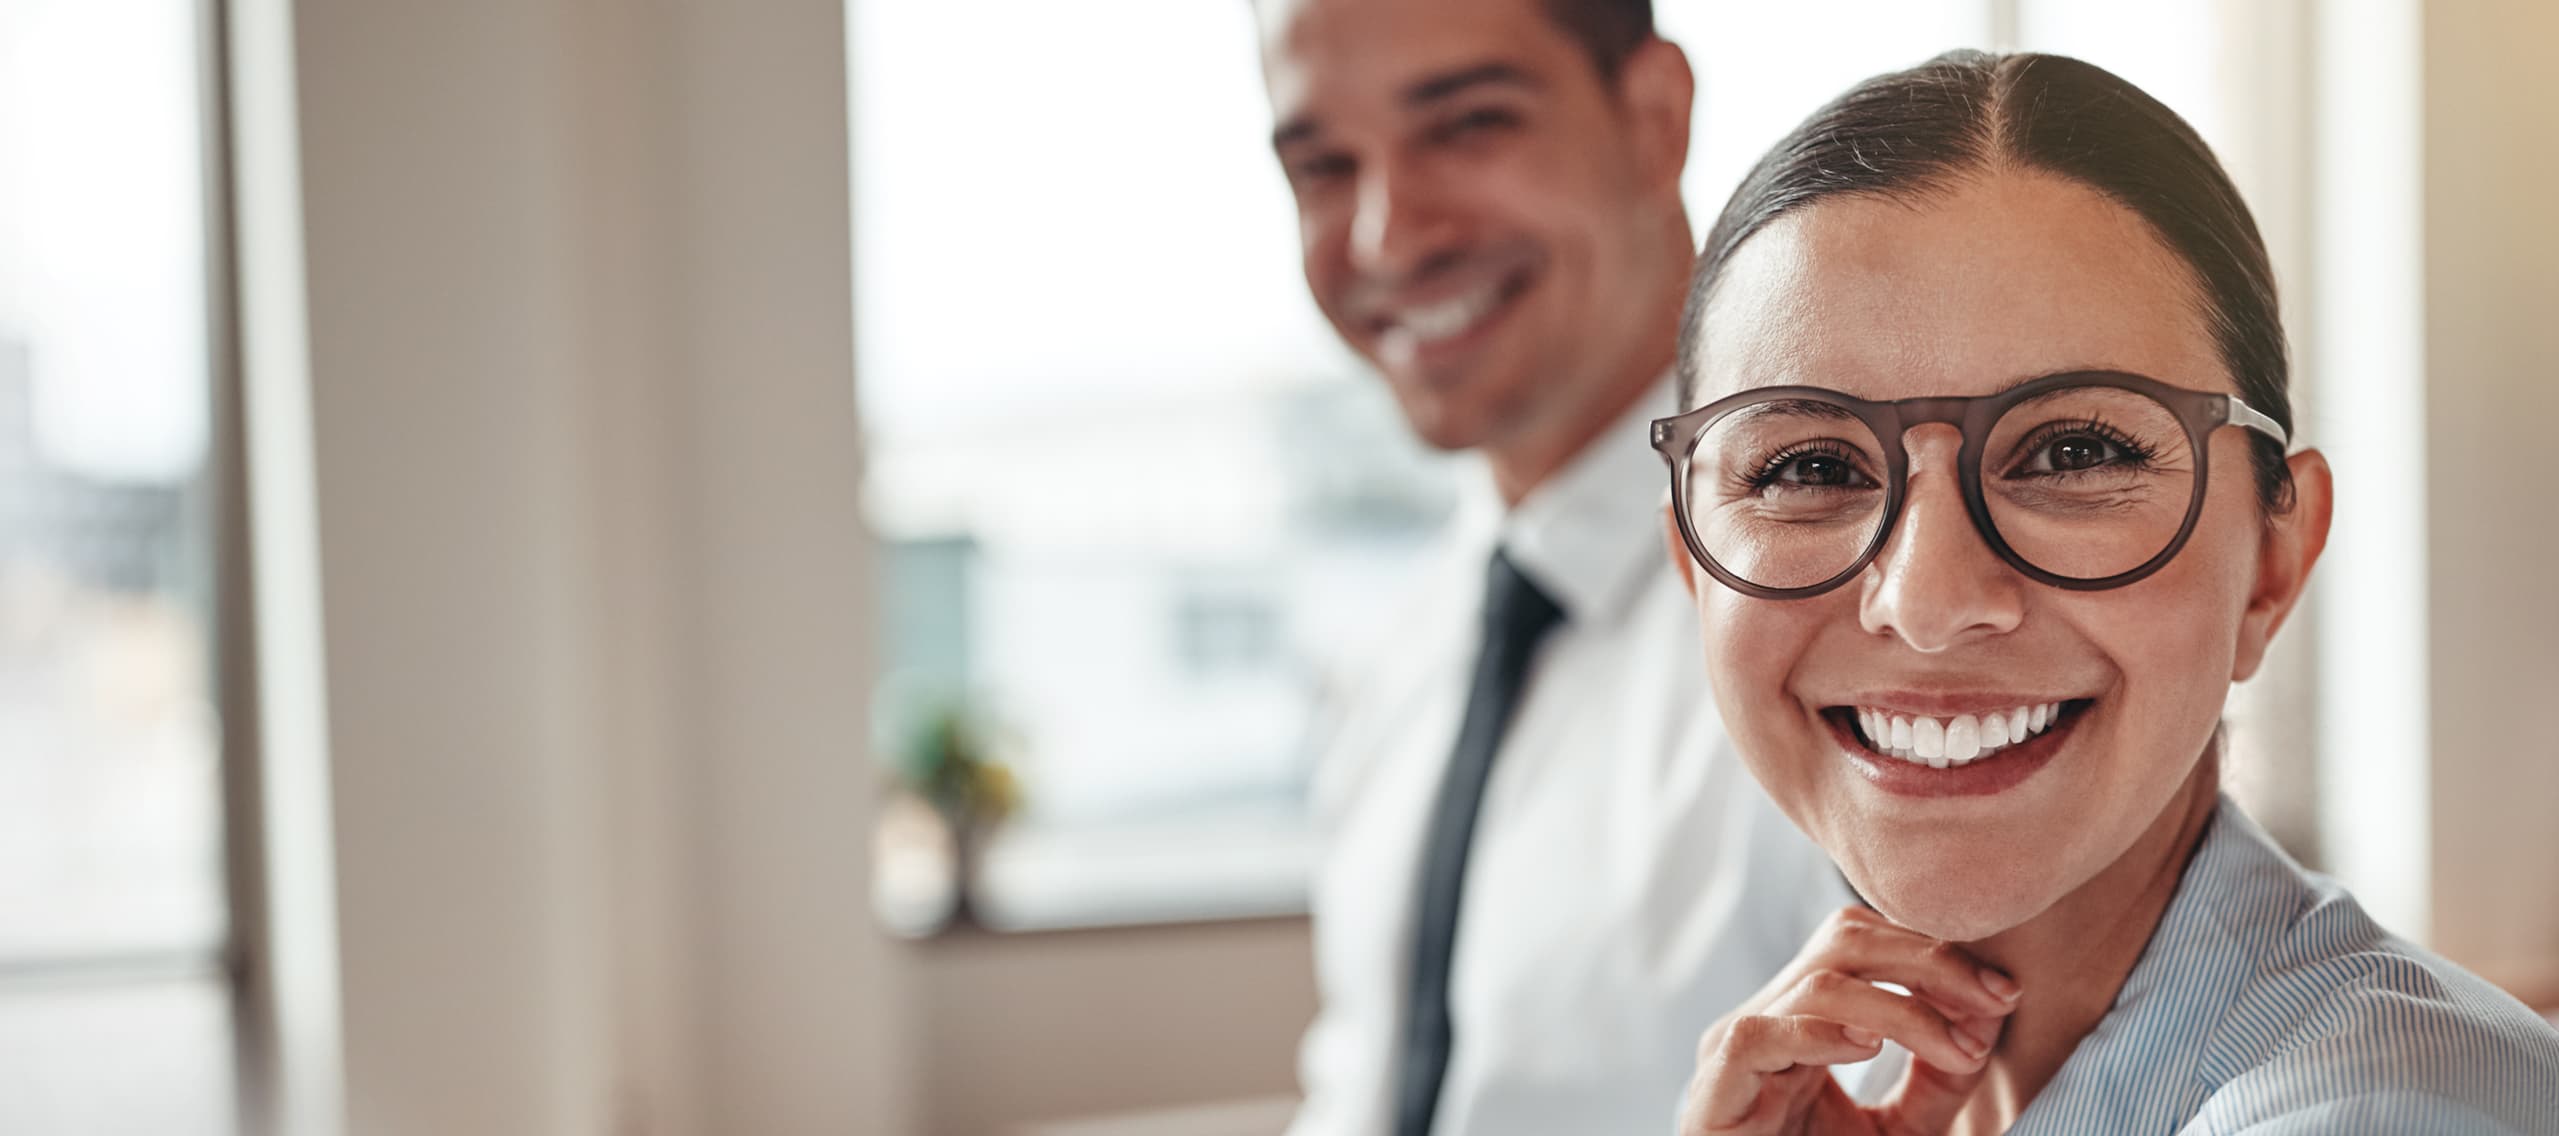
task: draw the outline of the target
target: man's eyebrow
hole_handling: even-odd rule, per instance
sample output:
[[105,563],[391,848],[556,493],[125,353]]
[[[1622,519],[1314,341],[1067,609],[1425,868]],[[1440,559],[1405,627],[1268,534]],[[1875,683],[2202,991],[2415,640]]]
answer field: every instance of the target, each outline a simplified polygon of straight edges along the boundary
[[1443,100],[1470,89],[1487,85],[1519,87],[1533,89],[1543,86],[1531,73],[1515,64],[1501,61],[1492,61],[1428,77],[1406,88],[1403,101],[1409,105],[1419,106]]
[[[1492,61],[1426,77],[1408,86],[1401,99],[1409,107],[1426,107],[1472,89],[1489,86],[1505,86],[1535,90],[1544,85],[1526,69],[1510,62]],[[1298,115],[1279,124],[1272,133],[1270,143],[1275,150],[1309,140],[1321,133],[1321,125],[1312,115]]]

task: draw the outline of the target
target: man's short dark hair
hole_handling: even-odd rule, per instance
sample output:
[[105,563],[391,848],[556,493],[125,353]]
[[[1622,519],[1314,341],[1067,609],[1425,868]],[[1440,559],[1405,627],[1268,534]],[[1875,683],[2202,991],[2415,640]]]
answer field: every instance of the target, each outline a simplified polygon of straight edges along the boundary
[[1651,0],[1540,0],[1550,19],[1583,45],[1601,78],[1614,83],[1627,57],[1656,34]]

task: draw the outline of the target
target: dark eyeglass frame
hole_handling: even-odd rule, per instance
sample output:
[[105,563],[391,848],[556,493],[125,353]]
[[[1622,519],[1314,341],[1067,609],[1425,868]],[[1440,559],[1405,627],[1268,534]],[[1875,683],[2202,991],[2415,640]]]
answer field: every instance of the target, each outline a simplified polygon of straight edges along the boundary
[[[2130,585],[2158,571],[2184,547],[2198,522],[2209,485],[2209,435],[2222,426],[2237,425],[2289,446],[2288,431],[2234,394],[2192,390],[2126,371],[2077,371],[2040,377],[1992,395],[1927,397],[1876,402],[1818,386],[1782,386],[1749,389],[1651,424],[1651,444],[1671,469],[1673,513],[1689,555],[1716,580],[1745,595],[1770,600],[1803,599],[1829,592],[1864,571],[1890,540],[1907,495],[1908,458],[1903,435],[1913,427],[1934,422],[1955,426],[1963,433],[1958,465],[1962,496],[1977,532],[2003,561],[2032,580],[2067,590],[2094,591]],[[2150,397],[2180,420],[2195,458],[2194,489],[2176,536],[2151,559],[2127,571],[2100,578],[2064,577],[2037,567],[2015,551],[1998,532],[1982,487],[1981,461],[1993,425],[2012,407],[2063,388],[2112,387]],[[1751,582],[1723,567],[1708,553],[1693,525],[1686,474],[1695,448],[1713,422],[1745,407],[1773,401],[1816,401],[1841,408],[1871,430],[1882,443],[1888,471],[1884,514],[1869,545],[1842,571],[1818,584],[1776,589]]]

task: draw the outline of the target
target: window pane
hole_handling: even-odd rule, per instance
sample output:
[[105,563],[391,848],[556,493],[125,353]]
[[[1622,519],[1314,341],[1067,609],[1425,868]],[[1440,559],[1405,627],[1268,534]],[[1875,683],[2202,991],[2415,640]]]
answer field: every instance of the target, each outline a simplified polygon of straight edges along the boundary
[[236,1130],[227,994],[220,982],[202,980],[0,993],[0,1125],[0,1131],[19,1136],[226,1136]]
[[1384,605],[1452,501],[1446,464],[1421,454],[1382,389],[1360,371],[1315,312],[1299,269],[1293,206],[1272,157],[1249,4],[1132,0],[1096,10],[1038,0],[922,4],[856,0],[854,18],[856,260],[862,402],[873,441],[868,511],[887,542],[884,590],[892,698],[924,703],[963,690],[1011,736],[1031,825],[1182,830],[1181,841],[1301,825],[1308,716],[1339,646]]
[[226,929],[211,653],[211,552],[205,478],[209,400],[197,14],[193,0],[0,0],[0,1131],[15,1133],[227,1133],[233,1126],[228,983],[217,976]]
[[0,0],[0,914],[0,960],[214,948],[223,932],[215,747],[208,646],[209,549],[203,496],[208,402],[194,9],[184,0]]

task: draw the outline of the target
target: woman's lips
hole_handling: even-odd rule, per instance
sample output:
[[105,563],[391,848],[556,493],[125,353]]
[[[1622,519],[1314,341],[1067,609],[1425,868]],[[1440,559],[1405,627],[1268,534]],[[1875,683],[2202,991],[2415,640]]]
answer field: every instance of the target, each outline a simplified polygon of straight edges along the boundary
[[1871,784],[1894,795],[1917,797],[1982,796],[1997,794],[2022,782],[2041,769],[2065,742],[2093,704],[2087,700],[2063,701],[2058,717],[2038,734],[1960,765],[1938,768],[1876,751],[1861,737],[1854,708],[1834,706],[1821,714],[1846,757]]

